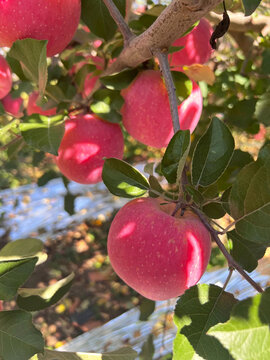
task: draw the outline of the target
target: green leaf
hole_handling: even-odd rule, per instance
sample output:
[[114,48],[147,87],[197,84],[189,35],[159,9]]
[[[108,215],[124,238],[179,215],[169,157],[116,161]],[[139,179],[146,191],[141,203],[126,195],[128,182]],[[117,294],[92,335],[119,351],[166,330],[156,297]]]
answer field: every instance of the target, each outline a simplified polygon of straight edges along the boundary
[[144,175],[139,172],[138,170],[127,163],[121,160],[114,158],[110,158],[105,160],[102,173],[102,178],[104,183],[112,194],[122,197],[128,198],[139,197],[146,193],[147,190],[149,190],[150,186],[147,180]]
[[233,309],[230,319],[224,324],[217,324],[208,331],[208,334],[220,341],[224,347],[228,350],[235,360],[268,360],[270,357],[270,333],[269,329],[270,321],[270,287],[265,292],[239,302]]
[[124,102],[119,90],[99,89],[93,95],[93,101],[90,107],[92,111],[102,118],[108,121],[114,123],[119,123],[122,119],[120,112],[120,110]]
[[208,360],[227,360],[232,359],[227,352],[218,341],[213,341],[213,339],[207,335],[207,331],[214,325],[228,320],[233,306],[237,301],[232,294],[226,292],[221,288],[214,285],[200,284],[189,289],[178,299],[175,310],[174,320],[179,332],[174,343],[174,355],[173,359],[182,360],[194,359],[196,355]]
[[160,196],[160,194],[164,193],[164,192],[158,180],[155,176],[151,175],[149,177],[149,182],[151,189],[151,191],[149,191],[149,196],[155,198]]
[[37,353],[44,351],[44,341],[40,332],[33,326],[32,321],[32,317],[29,313],[19,310],[15,310],[13,311],[4,311],[0,312],[0,355],[1,359],[6,360],[29,360],[30,357]]
[[244,6],[245,12],[245,16],[248,16],[252,14],[260,4],[261,2],[261,0],[242,0]]
[[270,245],[270,145],[268,145],[263,147],[259,154],[258,160],[247,165],[240,171],[232,187],[229,200],[231,213],[232,217],[236,220],[236,232],[242,237],[248,240],[268,246]]
[[[94,34],[106,40],[110,40],[114,35],[117,29],[117,26],[110,14],[106,6],[102,0],[82,0],[81,5],[82,6],[81,13],[81,17],[84,22]],[[123,16],[125,16],[125,6],[126,0],[114,0],[115,5],[117,6]]]
[[179,130],[173,137],[168,145],[161,163],[161,170],[164,175],[169,183],[174,183],[178,182],[181,175],[189,152],[190,146],[190,134],[189,130],[183,131]]
[[139,320],[142,321],[146,321],[150,315],[154,312],[155,308],[155,301],[145,298],[143,298],[140,304],[140,315]]
[[153,340],[153,336],[154,335],[150,334],[147,339],[144,343],[142,347],[142,350],[139,357],[140,360],[152,360],[154,355],[155,349]]
[[101,354],[93,353],[84,353],[78,352],[74,353],[70,352],[64,352],[48,350],[44,350],[44,355],[38,354],[31,358],[30,360],[134,360],[137,356],[137,352],[130,347],[123,347],[123,348],[110,352]]
[[27,144],[33,147],[58,156],[58,149],[65,131],[64,119],[64,115],[58,115],[51,117],[47,117],[42,115],[34,114],[27,118],[24,122],[20,124],[20,129],[23,137]]
[[0,300],[11,300],[16,294],[19,287],[24,283],[34,270],[36,263],[38,259],[36,256],[32,258],[28,258],[20,260],[14,260],[4,261],[0,262]]
[[59,178],[60,174],[55,171],[51,169],[51,170],[46,171],[38,180],[37,183],[40,187],[45,185],[51,180],[57,178]]
[[171,72],[176,90],[176,94],[178,98],[180,98],[181,101],[188,97],[191,94],[193,86],[192,82],[183,72],[175,71],[171,71]]
[[248,152],[244,152],[238,149],[237,148],[234,152],[230,162],[228,166],[225,171],[219,179],[217,184],[219,190],[224,190],[231,186],[235,181],[237,175],[242,168],[246,165],[253,161],[252,157]]
[[243,268],[249,272],[252,272],[258,265],[258,260],[264,256],[266,250],[266,246],[255,243],[245,239],[238,235],[235,230],[227,232],[228,238],[232,240],[233,247],[231,251],[231,254],[233,257]]
[[226,112],[225,121],[232,125],[248,131],[248,130],[253,124],[256,120],[254,116],[255,109],[256,103],[256,99],[243,99],[245,100],[238,101],[234,104],[232,108],[227,110]]
[[268,91],[261,95],[256,105],[255,115],[259,122],[263,123],[266,126],[270,126],[270,91]]
[[263,61],[262,60],[261,70],[263,74],[270,74],[270,49],[265,49],[262,55]]
[[47,79],[47,57],[46,59],[47,40],[24,39],[22,40],[18,40],[14,42],[9,52],[9,56],[15,59],[19,62],[26,77],[27,78],[37,84],[39,89],[40,94],[43,95],[46,87]]
[[134,79],[137,75],[138,74],[138,70],[134,69],[129,69],[118,73],[103,77],[100,78],[100,82],[105,85],[108,89],[115,90],[121,90],[127,87]]
[[43,243],[41,240],[33,238],[28,238],[24,239],[20,239],[15,241],[10,242],[6,245],[0,250],[0,261],[17,260],[19,260],[32,257],[38,257],[42,251],[43,249]]
[[43,288],[32,289],[28,288],[21,288],[18,290],[17,305],[22,309],[28,311],[35,311],[44,309],[53,305],[59,301],[69,290],[72,284],[74,277],[73,272],[72,274],[50,286]]
[[192,181],[193,185],[198,186],[198,185],[205,186],[211,185],[213,183],[222,175],[229,163],[233,154],[234,148],[234,140],[229,130],[225,124],[217,118],[213,118],[212,122],[204,134],[198,142],[195,148],[192,161]]
[[202,210],[208,217],[214,219],[218,219],[224,216],[226,212],[222,206],[222,203],[212,202],[203,206]]
[[74,195],[68,192],[65,196],[64,199],[64,209],[69,215],[73,215],[75,212],[75,200],[77,196],[78,195]]

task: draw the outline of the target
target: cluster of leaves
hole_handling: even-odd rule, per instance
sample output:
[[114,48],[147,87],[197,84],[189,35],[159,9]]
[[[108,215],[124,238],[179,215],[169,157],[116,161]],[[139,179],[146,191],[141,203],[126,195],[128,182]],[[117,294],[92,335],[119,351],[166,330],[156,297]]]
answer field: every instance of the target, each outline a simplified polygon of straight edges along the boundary
[[[106,159],[103,171],[103,181],[112,194],[128,198],[140,197],[147,193],[153,197],[161,196],[166,201],[177,201],[180,190],[187,206],[194,205],[210,219],[222,218],[226,213],[235,221],[235,230],[227,232],[231,255],[248,272],[254,270],[270,243],[270,145],[264,144],[256,161],[246,152],[234,149],[234,140],[230,130],[218,117],[212,117],[211,122],[203,135],[196,140],[196,147],[192,146],[189,131],[179,131],[173,137],[160,164],[148,164],[145,171],[149,174],[148,178],[126,162],[116,159]],[[78,109],[89,109],[107,121],[121,122],[120,109],[123,103],[120,91],[134,79],[138,70],[126,70],[118,74],[101,78],[102,87],[85,100],[77,94],[77,89],[81,89],[85,77],[89,72],[98,73],[96,65],[89,59],[73,78],[70,74],[73,65],[85,59],[84,55],[93,50],[89,42],[95,35],[106,41],[95,52],[104,59],[105,64],[118,55],[124,44],[116,30],[116,26],[102,1],[82,0],[82,19],[93,33],[89,34],[81,28],[76,34],[74,46],[63,52],[57,60],[48,65],[46,57],[46,42],[28,39],[15,42],[7,57],[12,70],[20,80],[18,91],[30,93],[34,83],[40,92],[39,104],[46,108],[57,107],[58,115],[51,117],[36,115],[25,116],[19,121],[13,121],[0,109],[4,119],[0,134],[8,141],[10,132],[21,135],[25,143],[38,150],[56,155],[64,132],[64,122],[67,114]],[[223,358],[246,359],[256,358],[265,359],[269,358],[269,290],[252,298],[240,301],[216,286],[198,285],[187,291],[178,302],[175,311],[175,322],[179,330],[174,345],[174,359],[192,359],[196,355],[209,359]],[[24,289],[20,287],[30,275],[41,257],[42,244],[36,238],[18,241],[8,245],[0,251],[0,300],[9,300],[17,296],[18,310],[0,313],[0,333],[3,340],[0,355],[4,360],[27,359],[34,355],[33,360],[52,359],[108,359],[112,358],[135,359],[136,353],[129,348],[110,354],[73,354],[45,351],[42,336],[32,325],[30,312],[52,305],[62,297],[71,285],[73,274],[46,289]],[[212,87],[204,90],[214,93],[219,102],[205,103],[207,112],[223,114],[226,124],[256,134],[260,122],[269,127],[270,112],[269,69],[269,46],[267,39],[259,62],[249,63],[245,69],[245,76],[239,74],[243,64],[242,58],[227,71],[221,67],[216,69],[217,81]],[[140,34],[154,22],[164,8],[160,5],[151,8],[142,15],[132,20],[130,24],[135,34]],[[191,82],[182,74],[174,74],[178,97],[182,99],[190,94]],[[247,15],[253,12],[259,4],[258,0],[242,0]],[[121,12],[125,13],[125,0],[116,2]],[[14,151],[22,150],[22,139],[18,137]],[[253,72],[266,77],[255,81],[252,77]],[[164,186],[160,176],[167,180],[168,185]],[[250,334],[253,341],[245,341]],[[183,183],[183,172],[187,176]]]
[[136,356],[136,352],[129,348],[124,348],[114,352],[105,354],[69,353],[64,353],[46,350],[44,352],[44,341],[41,333],[32,325],[32,312],[39,311],[51,306],[60,300],[69,290],[72,284],[75,274],[71,274],[65,278],[45,288],[25,288],[21,287],[33,272],[36,266],[46,261],[47,256],[43,251],[43,244],[39,239],[30,238],[28,239],[21,239],[8,244],[1,249],[0,254],[0,301],[9,301],[16,297],[16,302],[19,309],[10,311],[0,311],[0,328],[1,342],[0,357],[6,360],[25,359],[37,360],[62,359],[82,359],[86,360],[111,359],[124,355],[126,359],[133,360]]

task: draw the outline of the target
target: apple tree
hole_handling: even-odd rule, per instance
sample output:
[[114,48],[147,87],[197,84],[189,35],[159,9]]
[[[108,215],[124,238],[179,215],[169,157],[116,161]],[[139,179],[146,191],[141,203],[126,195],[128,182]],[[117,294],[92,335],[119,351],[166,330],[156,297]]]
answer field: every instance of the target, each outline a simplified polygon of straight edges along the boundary
[[[163,300],[178,297],[173,320],[178,329],[171,355],[174,360],[205,359],[265,360],[270,357],[270,290],[261,288],[250,276],[270,244],[270,145],[267,139],[267,129],[270,125],[270,7],[266,0],[174,0],[162,3],[149,0],[141,7],[129,0],[0,0],[0,120],[1,162],[5,165],[11,155],[16,159],[25,150],[35,159],[35,167],[44,156],[53,159],[53,168],[45,169],[45,180],[62,174],[65,182],[71,180],[84,184],[103,182],[111,193],[131,200],[115,216],[108,235],[108,253],[115,272],[131,287],[148,299]],[[32,323],[32,313],[55,304],[69,290],[74,278],[74,273],[47,288],[28,289],[22,287],[35,268],[46,259],[41,240],[30,238],[10,242],[0,250],[0,303],[16,299],[17,309],[0,312],[0,360],[95,359],[136,359],[137,353],[129,347],[105,354],[67,353],[45,349],[43,336]],[[228,264],[228,277],[224,286],[197,284],[208,265],[213,244],[220,250]],[[136,145],[158,149],[159,160],[147,163],[143,174],[124,159],[132,138],[137,140]],[[256,292],[254,296],[241,301],[225,290],[233,271],[238,271]],[[242,134],[247,139],[258,139],[260,147],[250,152],[239,145]]]

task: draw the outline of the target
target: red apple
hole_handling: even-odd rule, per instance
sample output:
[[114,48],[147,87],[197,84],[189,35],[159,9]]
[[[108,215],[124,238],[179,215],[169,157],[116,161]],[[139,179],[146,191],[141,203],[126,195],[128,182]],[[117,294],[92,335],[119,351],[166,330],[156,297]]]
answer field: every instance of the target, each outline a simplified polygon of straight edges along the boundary
[[[10,68],[7,62],[3,56],[1,54],[0,56],[0,99],[4,98],[10,91],[12,87],[12,77]],[[1,29],[1,25],[0,27]]]
[[211,248],[211,238],[209,233],[196,215],[188,210],[182,215],[170,216],[176,206],[172,204],[162,205],[164,200],[148,198],[134,199],[119,210],[110,227],[108,238],[108,254],[113,268],[120,278],[124,280],[127,284],[145,297],[154,300],[166,300],[183,294],[185,290],[197,283],[205,271],[210,258]]
[[[125,101],[121,110],[124,125],[128,133],[133,137],[144,144],[158,148],[166,147],[173,135],[173,128],[167,91],[159,71],[148,70],[140,73],[126,89],[122,90],[122,95]],[[201,115],[203,103],[202,96],[199,86],[194,81],[191,95],[181,103],[178,109],[181,130],[189,130],[193,132],[198,123]]]
[[176,47],[180,46],[184,46],[184,48],[176,52],[172,53],[169,57],[171,67],[173,67],[176,71],[178,66],[180,71],[183,65],[191,65],[197,63],[203,64],[208,61],[211,55],[212,51],[209,41],[213,30],[209,22],[205,19],[201,19],[198,25],[187,35],[176,40],[172,45]]
[[65,132],[58,151],[58,155],[55,159],[60,171],[69,179],[82,184],[93,184],[102,181],[102,169],[104,162],[104,157],[111,157],[122,158],[123,154],[124,142],[122,132],[120,126],[103,120],[91,114],[79,115],[73,117],[66,121],[65,126]]
[[27,114],[30,115],[34,114],[38,114],[46,116],[52,116],[56,114],[56,108],[53,108],[48,110],[44,110],[39,106],[36,103],[37,100],[39,95],[38,94],[37,92],[34,92],[29,95],[29,96],[27,108]]
[[10,95],[12,94],[9,94],[1,100],[3,106],[6,112],[18,118],[23,116],[23,99],[20,97],[14,98]]
[[11,47],[14,41],[19,39],[32,38],[39,40],[48,40],[47,55],[52,56],[62,51],[68,44],[71,40],[76,30],[79,23],[81,7],[81,0],[26,0],[22,1],[14,0],[0,0],[0,47]]

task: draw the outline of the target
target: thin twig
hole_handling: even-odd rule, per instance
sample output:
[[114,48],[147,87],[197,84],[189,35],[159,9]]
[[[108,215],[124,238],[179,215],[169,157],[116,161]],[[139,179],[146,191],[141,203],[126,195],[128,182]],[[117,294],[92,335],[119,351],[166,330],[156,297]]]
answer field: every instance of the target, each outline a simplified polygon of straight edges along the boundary
[[176,94],[176,90],[174,84],[170,69],[170,66],[168,60],[168,54],[164,52],[160,51],[159,51],[154,54],[157,58],[158,58],[160,66],[161,71],[164,79],[168,94],[169,98],[170,108],[172,117],[174,133],[175,133],[180,130],[178,107]]
[[227,260],[229,267],[235,269],[260,293],[263,293],[264,291],[261,287],[261,286],[256,283],[242,268],[233,258],[228,252],[226,248],[219,238],[217,231],[214,229],[212,227],[207,220],[200,210],[193,206],[190,206],[191,210],[195,213],[196,213],[204,225],[210,233],[212,237],[217,244],[223,254]]
[[232,274],[234,270],[233,268],[229,268],[229,273],[223,286],[223,290],[224,292],[231,278]]
[[5,150],[11,145],[15,143],[21,139],[23,137],[21,136],[17,136],[17,137],[13,139],[8,143],[7,144],[0,147],[0,151],[4,151]]
[[116,6],[112,0],[103,0],[104,3],[108,9],[110,13],[110,14],[116,23],[119,29],[123,36],[125,44],[129,42],[129,40],[135,36],[130,29],[125,21],[125,20]]

